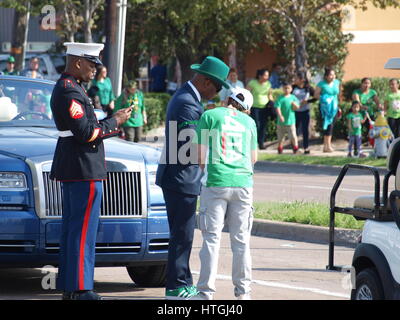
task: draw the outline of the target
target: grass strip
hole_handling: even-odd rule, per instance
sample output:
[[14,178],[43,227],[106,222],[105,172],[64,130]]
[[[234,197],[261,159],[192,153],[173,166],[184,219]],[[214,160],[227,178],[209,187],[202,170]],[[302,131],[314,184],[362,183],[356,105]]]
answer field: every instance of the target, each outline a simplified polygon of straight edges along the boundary
[[357,158],[337,157],[321,156],[299,155],[282,154],[280,155],[276,154],[258,153],[258,161],[271,161],[289,163],[294,163],[314,165],[342,166],[349,163],[367,165],[377,167],[386,167],[386,159],[377,159],[369,157],[367,158]]
[[[255,208],[254,216],[255,218],[286,222],[292,222],[311,225],[329,227],[329,205],[311,202],[295,201],[293,202],[254,202],[254,210]],[[357,221],[352,215],[336,214],[335,217],[335,226],[339,228],[354,229],[360,229],[364,226],[364,221]]]

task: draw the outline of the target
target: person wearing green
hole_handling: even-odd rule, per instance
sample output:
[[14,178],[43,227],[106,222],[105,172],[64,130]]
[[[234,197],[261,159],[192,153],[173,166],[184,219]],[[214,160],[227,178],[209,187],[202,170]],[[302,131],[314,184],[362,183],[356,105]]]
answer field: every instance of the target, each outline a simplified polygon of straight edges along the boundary
[[13,56],[9,56],[7,59],[7,64],[5,69],[3,69],[3,75],[19,75],[19,73],[15,68],[15,58]]
[[141,138],[143,125],[147,124],[147,118],[145,106],[144,101],[144,96],[142,92],[137,89],[137,81],[131,80],[121,94],[115,102],[114,112],[131,106],[133,107],[130,119],[121,126],[123,130],[125,135],[125,140],[135,142],[139,142]]
[[100,104],[102,105],[103,111],[107,113],[108,116],[111,116],[113,114],[115,95],[114,96],[111,80],[107,75],[107,69],[103,64],[97,68],[96,77],[91,81],[91,86],[95,86],[99,89],[97,94],[100,100]]
[[253,105],[251,109],[251,116],[254,120],[256,124],[257,128],[257,132],[259,149],[265,149],[264,143],[265,139],[266,131],[267,117],[269,116],[268,111],[267,104],[273,99],[271,89],[271,84],[268,79],[269,79],[269,71],[266,69],[259,69],[256,74],[256,78],[249,81],[246,88],[248,90],[253,94],[254,100]]
[[[195,298],[201,300],[211,300],[216,290],[215,286],[217,271],[219,250],[222,230],[225,222],[229,227],[231,246],[233,254],[232,273],[232,280],[234,287],[234,294],[239,300],[250,299],[251,270],[250,237],[252,222],[253,180],[253,166],[257,159],[257,130],[254,120],[246,114],[249,110],[253,102],[253,97],[248,90],[241,88],[232,88],[232,93],[229,98],[227,107],[219,107],[205,112],[200,119],[197,129],[199,161],[200,168],[204,169],[207,165],[207,177],[206,186],[202,188],[200,198],[199,225],[203,238],[203,243],[199,255],[201,263],[199,279],[197,285],[199,293]],[[209,161],[206,163],[207,152]]]
[[341,84],[340,80],[336,79],[336,74],[334,70],[330,68],[326,68],[324,74],[324,79],[318,83],[315,92],[314,97],[319,100],[319,108],[322,120],[322,125],[324,140],[323,152],[333,152],[334,150],[332,147],[332,140],[334,124],[337,114],[341,115],[341,111],[339,107],[340,94],[341,90]]
[[383,110],[383,106],[380,102],[376,91],[371,88],[371,79],[366,77],[361,80],[361,87],[353,91],[352,96],[352,101],[359,101],[361,104],[361,108],[360,112],[362,116],[366,116],[365,115],[367,111],[372,120],[376,119],[375,118],[375,113],[379,110]]
[[384,105],[385,111],[388,118],[388,122],[391,129],[395,138],[399,137],[400,133],[400,101],[399,80],[397,79],[391,79],[389,82],[390,89],[390,93],[387,94],[385,98]]
[[300,101],[292,93],[292,86],[289,84],[283,84],[283,95],[279,96],[275,103],[275,107],[277,115],[277,125],[278,147],[278,152],[280,155],[283,151],[283,142],[287,133],[292,145],[293,153],[297,153],[298,149],[298,142],[295,123],[296,123],[296,119],[294,110],[298,110],[300,107]]
[[348,157],[352,157],[352,150],[353,144],[355,147],[354,156],[365,157],[361,150],[362,144],[362,126],[367,120],[370,120],[368,112],[366,112],[363,116],[360,111],[361,107],[361,103],[356,100],[352,102],[351,111],[346,117],[347,121],[349,142],[348,149]]

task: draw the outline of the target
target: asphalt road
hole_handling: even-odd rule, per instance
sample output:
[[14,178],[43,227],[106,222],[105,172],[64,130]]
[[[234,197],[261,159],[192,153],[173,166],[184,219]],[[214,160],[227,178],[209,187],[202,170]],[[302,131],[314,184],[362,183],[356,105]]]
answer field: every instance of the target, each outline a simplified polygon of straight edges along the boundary
[[[335,300],[348,299],[350,293],[349,278],[347,274],[325,270],[328,259],[328,245],[252,236],[251,241],[253,269],[252,298],[259,300]],[[336,179],[339,170],[265,163],[256,165],[255,184],[255,201],[283,201],[304,200],[328,203],[330,191]],[[42,285],[44,277],[50,275],[53,270],[29,269],[0,269],[0,299],[20,300],[25,299],[53,300],[60,299],[60,293],[53,289],[44,290]],[[97,268],[95,274],[95,289],[109,300],[118,299],[129,300],[164,299],[164,288],[140,288],[133,283],[124,268]],[[229,235],[224,232],[221,246],[217,285],[216,299],[228,300],[234,299],[233,288],[230,277],[232,257],[229,242]],[[373,180],[371,176],[351,173],[345,180],[337,198],[344,203],[351,203],[357,195],[371,194],[373,189]],[[191,261],[191,268],[196,282],[200,268],[198,255],[201,245],[201,233],[196,229]],[[338,265],[351,265],[353,248],[336,247],[335,262]]]
[[[343,273],[324,270],[328,260],[328,245],[318,244],[252,236],[251,241],[253,278],[252,291],[252,298],[259,300],[341,300],[349,298],[348,276]],[[60,292],[50,289],[44,291],[42,284],[50,285],[49,274],[57,269],[0,269],[0,299],[17,300],[60,300]],[[97,268],[95,272],[95,290],[108,300],[121,299],[125,300],[164,299],[164,288],[141,288],[136,286],[129,277],[125,268]],[[217,284],[217,292],[215,296],[216,300],[234,300],[233,287],[230,276],[232,259],[228,233],[223,233],[223,239],[221,244]],[[200,268],[198,254],[201,247],[201,234],[197,229],[191,259],[191,268],[196,282]],[[335,262],[341,265],[347,265],[351,264],[353,249],[339,246],[336,251]]]
[[[261,162],[256,164],[255,171],[254,201],[278,201],[282,202],[303,201],[317,202],[329,204],[330,194],[341,168],[333,168],[318,166],[304,166],[292,164]],[[367,172],[354,169],[349,169],[337,193],[336,198],[337,203],[341,205],[351,205],[356,197],[360,196],[371,195],[374,193],[374,179],[372,175]],[[381,183],[382,187],[383,175],[380,175]]]

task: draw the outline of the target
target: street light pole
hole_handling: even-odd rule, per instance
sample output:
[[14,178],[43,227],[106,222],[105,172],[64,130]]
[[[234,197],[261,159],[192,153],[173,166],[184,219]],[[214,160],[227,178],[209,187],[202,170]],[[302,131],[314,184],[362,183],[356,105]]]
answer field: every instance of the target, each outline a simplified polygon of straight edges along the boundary
[[111,77],[115,95],[119,96],[122,90],[123,67],[124,57],[125,36],[126,20],[127,4],[127,0],[119,0],[117,3],[117,23],[116,34],[115,57],[115,63],[112,63],[113,69],[110,73],[110,77]]

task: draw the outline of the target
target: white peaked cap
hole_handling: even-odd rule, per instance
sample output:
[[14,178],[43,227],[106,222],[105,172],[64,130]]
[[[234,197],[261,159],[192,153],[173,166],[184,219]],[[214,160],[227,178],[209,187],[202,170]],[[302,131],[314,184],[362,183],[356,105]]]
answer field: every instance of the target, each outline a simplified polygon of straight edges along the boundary
[[103,50],[104,46],[104,44],[100,43],[83,43],[71,42],[67,42],[63,44],[67,47],[66,55],[70,55],[83,57],[97,64],[102,64],[102,63],[99,59],[99,55],[101,50]]
[[[229,96],[233,99],[241,105],[242,105],[245,110],[250,110],[253,104],[253,96],[249,90],[242,88],[230,88],[232,94]],[[242,94],[244,98],[244,101],[243,101],[237,97],[240,94]]]

